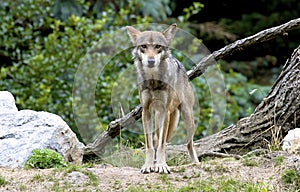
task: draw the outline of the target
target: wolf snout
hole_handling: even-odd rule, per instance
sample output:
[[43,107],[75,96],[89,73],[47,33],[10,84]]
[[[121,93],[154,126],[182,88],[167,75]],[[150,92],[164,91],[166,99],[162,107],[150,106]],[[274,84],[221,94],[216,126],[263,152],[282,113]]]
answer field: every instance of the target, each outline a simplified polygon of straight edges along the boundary
[[154,68],[155,60],[154,58],[153,58],[149,58],[148,61],[148,66],[152,68],[153,66]]

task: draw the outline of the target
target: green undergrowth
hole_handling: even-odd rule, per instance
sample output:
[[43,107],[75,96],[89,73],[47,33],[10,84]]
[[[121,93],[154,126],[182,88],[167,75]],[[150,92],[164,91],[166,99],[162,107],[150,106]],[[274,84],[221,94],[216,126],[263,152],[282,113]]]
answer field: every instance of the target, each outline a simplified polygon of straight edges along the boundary
[[26,161],[25,167],[28,168],[34,168],[41,169],[54,168],[65,167],[67,166],[67,162],[63,159],[63,157],[54,151],[49,149],[45,149],[47,148],[43,149],[36,149],[32,151],[32,154],[27,162]]
[[257,183],[242,181],[236,178],[220,177],[216,178],[210,177],[210,178],[193,182],[189,182],[185,185],[177,189],[174,189],[174,186],[170,185],[165,188],[160,185],[152,185],[151,188],[146,189],[140,186],[133,186],[129,187],[127,191],[130,192],[138,192],[142,191],[157,192],[184,192],[188,191],[195,192],[220,192],[218,191],[227,192],[238,192],[242,191],[249,192],[265,192],[270,191],[270,190],[266,184],[262,183]]

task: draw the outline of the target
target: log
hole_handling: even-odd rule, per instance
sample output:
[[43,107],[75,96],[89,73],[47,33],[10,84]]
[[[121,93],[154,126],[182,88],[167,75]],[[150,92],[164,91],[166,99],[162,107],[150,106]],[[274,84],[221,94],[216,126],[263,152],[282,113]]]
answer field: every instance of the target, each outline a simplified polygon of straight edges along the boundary
[[[300,18],[289,21],[286,23],[279,26],[264,30],[256,34],[246,38],[242,39],[230,44],[219,50],[214,52],[208,56],[203,58],[197,65],[192,68],[192,70],[188,71],[188,75],[191,80],[199,76],[204,73],[208,66],[215,64],[215,59],[221,59],[233,54],[239,51],[242,51],[248,47],[266,41],[270,40],[280,35],[282,35],[300,26]],[[115,120],[109,123],[107,130],[100,134],[93,143],[87,144],[84,150],[84,154],[95,154],[100,155],[104,153],[106,144],[119,134],[121,129],[133,123],[141,117],[142,107],[138,106],[133,110],[127,114],[123,117]],[[225,128],[223,132],[227,130],[232,128]]]

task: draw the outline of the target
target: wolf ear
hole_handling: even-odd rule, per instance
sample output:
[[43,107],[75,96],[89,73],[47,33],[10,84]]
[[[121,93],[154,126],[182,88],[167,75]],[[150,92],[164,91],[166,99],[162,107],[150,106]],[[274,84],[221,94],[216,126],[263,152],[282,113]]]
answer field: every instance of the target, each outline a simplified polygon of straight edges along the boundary
[[137,37],[141,32],[133,27],[129,26],[126,26],[127,32],[133,44],[136,45],[136,41]]
[[170,44],[171,42],[171,41],[175,35],[176,33],[176,28],[177,26],[175,22],[174,24],[170,25],[163,33],[163,34],[167,40],[167,43]]

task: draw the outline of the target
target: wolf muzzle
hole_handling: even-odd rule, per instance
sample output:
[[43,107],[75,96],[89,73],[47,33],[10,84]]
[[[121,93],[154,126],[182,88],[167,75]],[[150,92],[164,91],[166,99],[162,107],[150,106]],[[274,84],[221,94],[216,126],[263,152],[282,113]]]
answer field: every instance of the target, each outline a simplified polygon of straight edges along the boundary
[[149,58],[148,61],[148,66],[149,68],[153,68],[155,65],[155,59],[153,58]]

